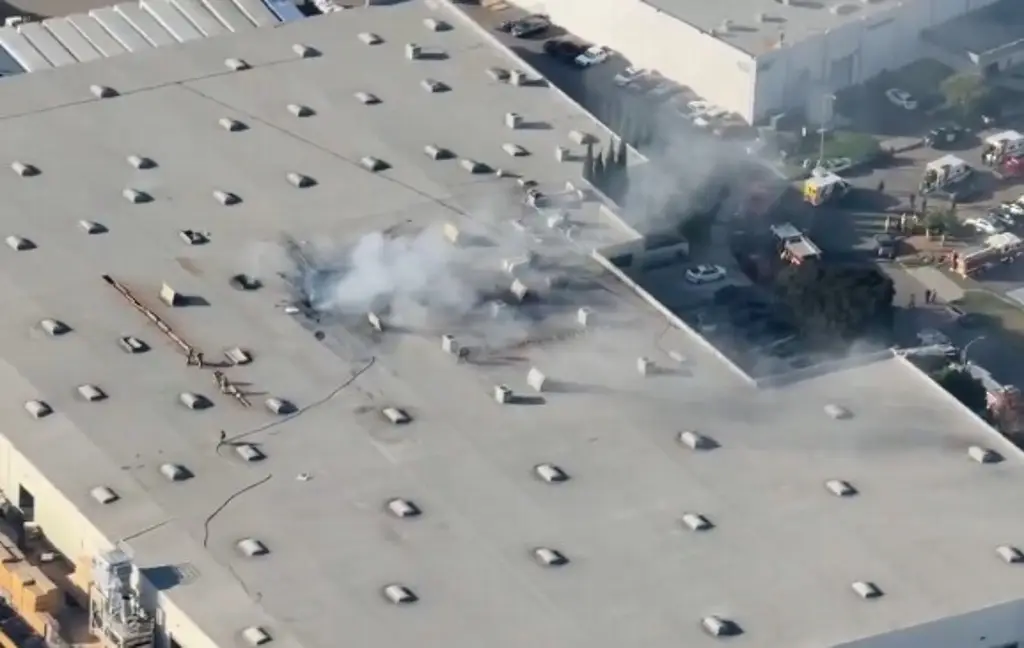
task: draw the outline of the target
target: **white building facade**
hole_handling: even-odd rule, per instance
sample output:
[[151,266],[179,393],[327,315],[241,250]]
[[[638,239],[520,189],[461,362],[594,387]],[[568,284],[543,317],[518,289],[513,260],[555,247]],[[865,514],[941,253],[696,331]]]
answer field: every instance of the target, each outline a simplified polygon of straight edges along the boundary
[[[703,28],[687,21],[682,1],[678,18],[641,0],[545,0],[541,6],[522,0],[524,8],[546,11],[554,21],[580,37],[615,49],[637,66],[652,69],[690,87],[710,101],[734,111],[749,121],[761,120],[773,112],[797,108],[805,109],[812,117],[819,114],[822,97],[930,55],[930,47],[919,38],[922,31],[995,2],[990,0],[881,0],[870,4],[871,11],[859,10],[868,3],[855,0],[818,3],[820,7],[779,7],[794,15],[791,21],[757,15],[764,22],[751,25],[758,2],[750,2],[752,10]],[[813,19],[802,28],[801,21]]]

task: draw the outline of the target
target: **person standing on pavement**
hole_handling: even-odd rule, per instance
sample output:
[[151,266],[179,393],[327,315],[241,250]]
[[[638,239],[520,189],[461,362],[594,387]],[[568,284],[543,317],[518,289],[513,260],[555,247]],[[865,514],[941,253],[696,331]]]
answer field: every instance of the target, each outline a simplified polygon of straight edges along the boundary
[[917,194],[912,193],[911,193],[909,197],[910,210],[915,213],[916,195]]
[[933,294],[931,289],[926,289],[924,293],[924,298],[925,304],[929,304],[932,302],[932,298]]
[[885,190],[885,184],[884,180],[880,180],[882,181],[879,181],[877,189],[879,193],[883,193]]

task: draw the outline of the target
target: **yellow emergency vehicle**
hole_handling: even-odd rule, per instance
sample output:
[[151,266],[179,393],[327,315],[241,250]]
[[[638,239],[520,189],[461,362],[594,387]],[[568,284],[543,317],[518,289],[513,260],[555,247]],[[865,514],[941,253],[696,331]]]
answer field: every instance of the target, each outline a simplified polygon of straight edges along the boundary
[[805,181],[803,187],[803,197],[806,202],[815,206],[820,206],[832,200],[840,199],[849,190],[849,184],[836,174],[827,172],[816,172]]

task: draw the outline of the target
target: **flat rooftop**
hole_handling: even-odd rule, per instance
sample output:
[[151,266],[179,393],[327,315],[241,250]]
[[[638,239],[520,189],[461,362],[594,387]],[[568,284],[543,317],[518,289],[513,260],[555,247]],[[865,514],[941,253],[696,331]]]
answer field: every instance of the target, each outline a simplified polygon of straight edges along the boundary
[[[891,2],[875,3],[864,3],[857,0],[795,0],[788,6],[776,0],[720,0],[716,2],[707,2],[700,0],[642,0],[655,8],[708,33],[714,31],[717,38],[755,56],[768,52],[778,46],[780,35],[784,35],[785,43],[797,42],[850,22],[862,20],[884,19],[886,14],[899,5]],[[910,0],[911,3],[927,4],[928,0]],[[841,5],[841,11],[832,9]],[[726,21],[732,24],[726,29]]]
[[[623,238],[588,207],[569,211],[577,232],[560,246],[537,216],[519,222],[522,192],[514,179],[467,173],[456,160],[433,161],[422,152],[426,143],[450,147],[456,155],[527,173],[552,192],[579,173],[577,163],[557,163],[553,148],[573,130],[598,128],[543,86],[513,87],[490,79],[488,66],[516,66],[455,17],[411,2],[346,12],[262,31],[17,77],[0,84],[0,146],[11,159],[38,166],[39,175],[0,174],[5,205],[2,235],[29,238],[36,248],[0,253],[0,387],[4,434],[111,539],[121,539],[152,582],[220,646],[237,645],[242,628],[263,625],[277,646],[335,647],[340,635],[354,645],[522,646],[712,646],[699,624],[703,615],[721,614],[744,628],[743,646],[831,645],[1020,597],[1021,572],[996,558],[995,546],[1024,538],[1024,520],[1010,515],[1024,466],[1013,449],[895,358],[764,391],[756,390],[620,285],[583,262],[587,249]],[[489,312],[461,312],[467,290],[523,248],[539,250],[547,272],[565,272],[570,288],[541,292],[540,301],[491,320]],[[221,370],[250,396],[249,409],[217,390],[212,368],[188,367],[180,351],[100,277],[118,279],[211,361],[235,345],[252,351],[253,363]],[[342,258],[341,282],[323,297],[336,306],[317,321],[284,310],[296,297],[281,233],[312,258]],[[355,304],[397,285],[415,288],[383,333],[374,332]],[[429,236],[433,226],[453,219],[487,239],[454,253]],[[513,405],[494,402],[495,384],[525,395],[531,366],[548,374],[550,389]],[[207,304],[170,308],[156,299],[163,281]],[[381,594],[388,583],[403,583],[420,598],[413,606],[393,606]],[[560,569],[540,567],[530,554],[535,547],[554,547],[571,560]],[[1008,460],[983,467],[965,456],[972,443],[997,448]],[[416,503],[423,515],[407,520],[388,515],[386,501],[398,497]],[[697,430],[720,447],[695,453],[677,440],[683,430]],[[869,605],[850,589],[855,580],[874,580],[886,595]],[[536,477],[535,465],[559,465],[571,479],[555,486]],[[446,332],[473,348],[461,363],[440,348]],[[264,281],[260,291],[235,290],[228,278],[244,271]],[[824,488],[827,479],[847,479],[860,495],[841,499]],[[715,527],[692,533],[680,520],[686,512],[704,514]],[[235,548],[243,537],[262,541],[269,553],[248,558]],[[44,399],[55,412],[37,421],[23,407],[29,399]],[[298,410],[284,417],[263,407],[268,397],[290,400]],[[124,353],[117,339],[130,334],[151,346],[146,353]],[[213,406],[200,411],[179,404],[183,391],[206,396]],[[183,466],[193,478],[170,482],[159,471],[165,462]],[[413,420],[397,427],[380,414],[388,405],[404,409]],[[290,170],[316,178],[317,186],[299,190],[284,180]],[[407,61],[402,48],[414,40],[436,59]],[[47,317],[62,320],[71,330],[51,337],[38,324]],[[427,76],[451,85],[448,93],[429,94],[418,84]],[[185,228],[208,234],[206,245],[186,245],[178,236]],[[152,202],[133,205],[121,197],[125,187],[150,193]],[[97,485],[113,489],[119,499],[102,505],[89,494]],[[125,161],[130,154],[152,157],[156,167],[138,171]],[[371,154],[392,168],[371,174],[358,161]],[[91,83],[117,88],[120,98],[93,99]],[[291,49],[298,42],[317,48],[323,56],[300,60]],[[217,189],[236,193],[241,203],[223,207],[211,195]],[[511,159],[501,148],[511,139],[534,154]],[[235,450],[252,443],[265,459],[246,463]],[[95,384],[108,398],[88,402],[76,387]],[[533,128],[506,129],[506,112],[519,113]],[[849,408],[851,418],[836,421],[824,412],[829,403]],[[352,98],[358,90],[376,93],[382,103],[368,107]],[[249,130],[229,132],[217,123],[224,116],[244,122]],[[242,57],[253,69],[230,73],[222,61]],[[428,16],[451,21],[450,31],[426,30]],[[578,307],[592,308],[592,324],[580,329]],[[315,114],[295,118],[289,103],[307,104]],[[81,219],[102,223],[106,232],[86,233]],[[368,47],[357,36],[376,32],[384,42]],[[645,377],[637,369],[641,356],[658,368]],[[392,242],[363,237],[385,229]]]
[[931,42],[957,54],[971,54],[978,56],[997,53],[1002,56],[1007,56],[1024,48],[1024,7],[1013,0],[1000,0],[1000,1],[947,21],[925,32],[925,37]]

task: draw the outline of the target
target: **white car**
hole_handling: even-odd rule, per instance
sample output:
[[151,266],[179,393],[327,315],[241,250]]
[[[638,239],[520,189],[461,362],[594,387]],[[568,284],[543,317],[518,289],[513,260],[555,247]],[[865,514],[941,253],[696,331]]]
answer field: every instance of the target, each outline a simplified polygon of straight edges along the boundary
[[688,282],[695,284],[703,284],[716,282],[725,278],[726,274],[726,270],[720,266],[714,265],[703,265],[703,264],[691,268],[686,271],[685,277]]
[[583,67],[588,67],[600,64],[608,60],[613,52],[605,46],[597,45],[593,45],[588,48],[582,53],[576,57],[575,61],[578,66]]
[[1024,216],[1024,205],[1018,200],[1017,202],[1013,202],[1003,203],[1001,206],[1002,209],[1011,214],[1018,217]]
[[907,91],[895,88],[887,89],[885,94],[888,100],[893,104],[906,110],[911,111],[916,110],[918,106],[916,99]]
[[990,220],[983,218],[972,218],[964,221],[965,225],[972,227],[978,232],[986,234],[992,235],[1002,232],[1002,227]]
[[628,85],[634,81],[646,75],[647,71],[644,69],[633,67],[631,66],[616,74],[613,80],[614,84],[619,87],[623,87]]

